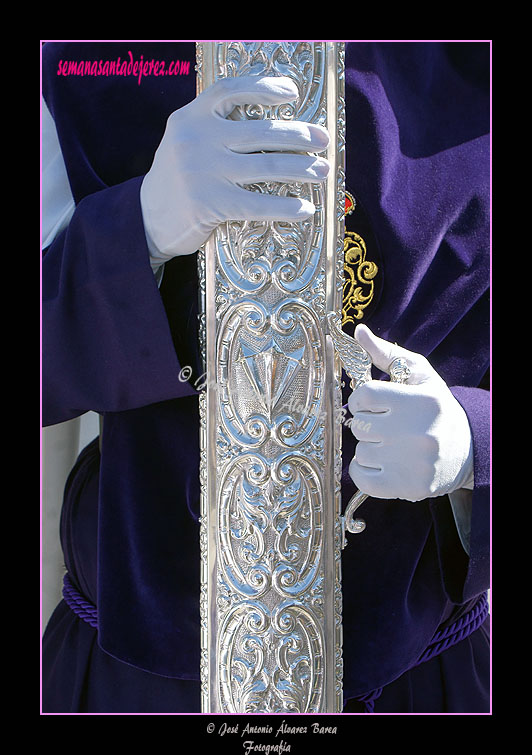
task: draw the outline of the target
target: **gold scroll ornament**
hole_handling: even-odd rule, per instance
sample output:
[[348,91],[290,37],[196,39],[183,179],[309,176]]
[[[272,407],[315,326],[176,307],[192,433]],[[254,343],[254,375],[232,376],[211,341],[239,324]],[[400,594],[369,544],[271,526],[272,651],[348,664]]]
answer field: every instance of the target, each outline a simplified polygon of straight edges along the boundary
[[[366,259],[367,251],[365,241],[358,233],[351,231],[346,231],[344,241],[344,269],[345,277],[343,289],[342,318],[341,322],[342,326],[362,319],[365,310],[373,300],[374,292],[374,279],[378,272],[377,264]],[[356,208],[356,202],[350,193],[346,191],[345,208],[345,214],[351,214]]]

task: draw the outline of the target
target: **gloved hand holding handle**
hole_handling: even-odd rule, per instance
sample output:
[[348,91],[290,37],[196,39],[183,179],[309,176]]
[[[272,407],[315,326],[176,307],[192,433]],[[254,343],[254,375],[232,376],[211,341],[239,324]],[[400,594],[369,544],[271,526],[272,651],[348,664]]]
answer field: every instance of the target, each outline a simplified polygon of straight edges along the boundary
[[472,438],[467,415],[446,384],[424,356],[407,350],[378,337],[365,325],[358,325],[355,331],[355,338],[368,353],[374,365],[384,372],[388,372],[396,359],[402,358],[411,371],[405,383],[372,380],[358,387],[349,397],[349,408],[352,414],[351,429],[358,441],[354,458],[348,472],[359,489],[371,497],[386,499],[402,499],[414,502],[451,493],[462,488],[473,489],[473,453]]
[[265,181],[284,182],[320,182],[326,178],[329,168],[328,161],[313,154],[327,150],[329,139],[326,129],[316,124],[286,120],[230,120],[227,116],[239,105],[276,105],[293,101],[298,97],[297,87],[288,77],[244,76],[219,80],[209,87],[191,102],[170,115],[163,138],[156,152],[153,163],[141,186],[141,206],[152,266],[154,270],[172,257],[194,253],[220,223],[228,220],[245,221],[300,221],[311,217],[315,210],[312,203],[302,198],[272,195],[250,191],[244,185]]

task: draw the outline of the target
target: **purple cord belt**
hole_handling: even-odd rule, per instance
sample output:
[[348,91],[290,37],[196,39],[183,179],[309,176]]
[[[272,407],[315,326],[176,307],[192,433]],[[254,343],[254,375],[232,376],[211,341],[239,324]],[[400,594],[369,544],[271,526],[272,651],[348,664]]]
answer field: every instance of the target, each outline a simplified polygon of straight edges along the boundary
[[97,629],[98,625],[97,609],[92,603],[82,596],[72,583],[67,572],[63,580],[63,588],[62,592],[64,600],[74,613],[91,626]]
[[[438,655],[467,637],[480,627],[489,614],[489,604],[485,592],[478,599],[470,611],[444,630],[437,631],[426,649],[417,661],[407,671]],[[72,611],[92,627],[97,629],[98,625],[97,608],[82,595],[73,585],[68,574],[65,574],[63,584],[63,598]],[[379,688],[354,698],[365,705],[366,712],[370,713],[374,712],[374,702],[381,694],[384,688]]]
[[[443,630],[437,631],[426,649],[415,663],[403,672],[404,673],[439,655],[449,648],[457,644],[477,630],[489,615],[489,605],[486,593],[480,595],[474,605],[469,612]],[[382,687],[354,698],[365,705],[365,712],[370,713],[374,712],[374,704],[383,691]]]

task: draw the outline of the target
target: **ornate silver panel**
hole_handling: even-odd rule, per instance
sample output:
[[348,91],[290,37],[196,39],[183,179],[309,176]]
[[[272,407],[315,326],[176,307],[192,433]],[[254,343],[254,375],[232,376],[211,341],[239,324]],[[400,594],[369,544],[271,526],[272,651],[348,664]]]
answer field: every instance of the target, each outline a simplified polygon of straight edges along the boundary
[[327,312],[340,312],[343,283],[344,188],[344,144],[343,45],[339,43],[277,42],[197,43],[198,92],[222,77],[262,74],[290,76],[300,93],[296,103],[272,107],[253,106],[236,109],[230,117],[298,119],[326,125],[332,140],[327,155],[332,167],[326,184],[256,184],[248,190],[309,197],[317,208],[313,218],[304,222],[230,222],[220,225],[199,254],[200,286],[203,300],[202,343],[206,372],[205,389],[200,398],[202,446],[201,469],[202,495],[201,541],[202,709],[212,713],[339,712],[342,704],[342,665],[340,557],[342,540],[340,509],[341,448],[340,418],[341,414],[340,366],[328,333]]

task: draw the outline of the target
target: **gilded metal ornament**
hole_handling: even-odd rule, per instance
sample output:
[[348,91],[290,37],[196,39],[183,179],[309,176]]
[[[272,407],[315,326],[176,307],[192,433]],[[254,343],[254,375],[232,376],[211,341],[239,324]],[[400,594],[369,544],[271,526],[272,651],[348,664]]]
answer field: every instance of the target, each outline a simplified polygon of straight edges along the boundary
[[367,250],[364,239],[358,234],[348,230],[345,234],[344,244],[345,262],[344,266],[345,276],[343,295],[342,324],[351,323],[362,319],[365,310],[373,300],[374,292],[374,279],[378,272],[377,264],[366,259]]

